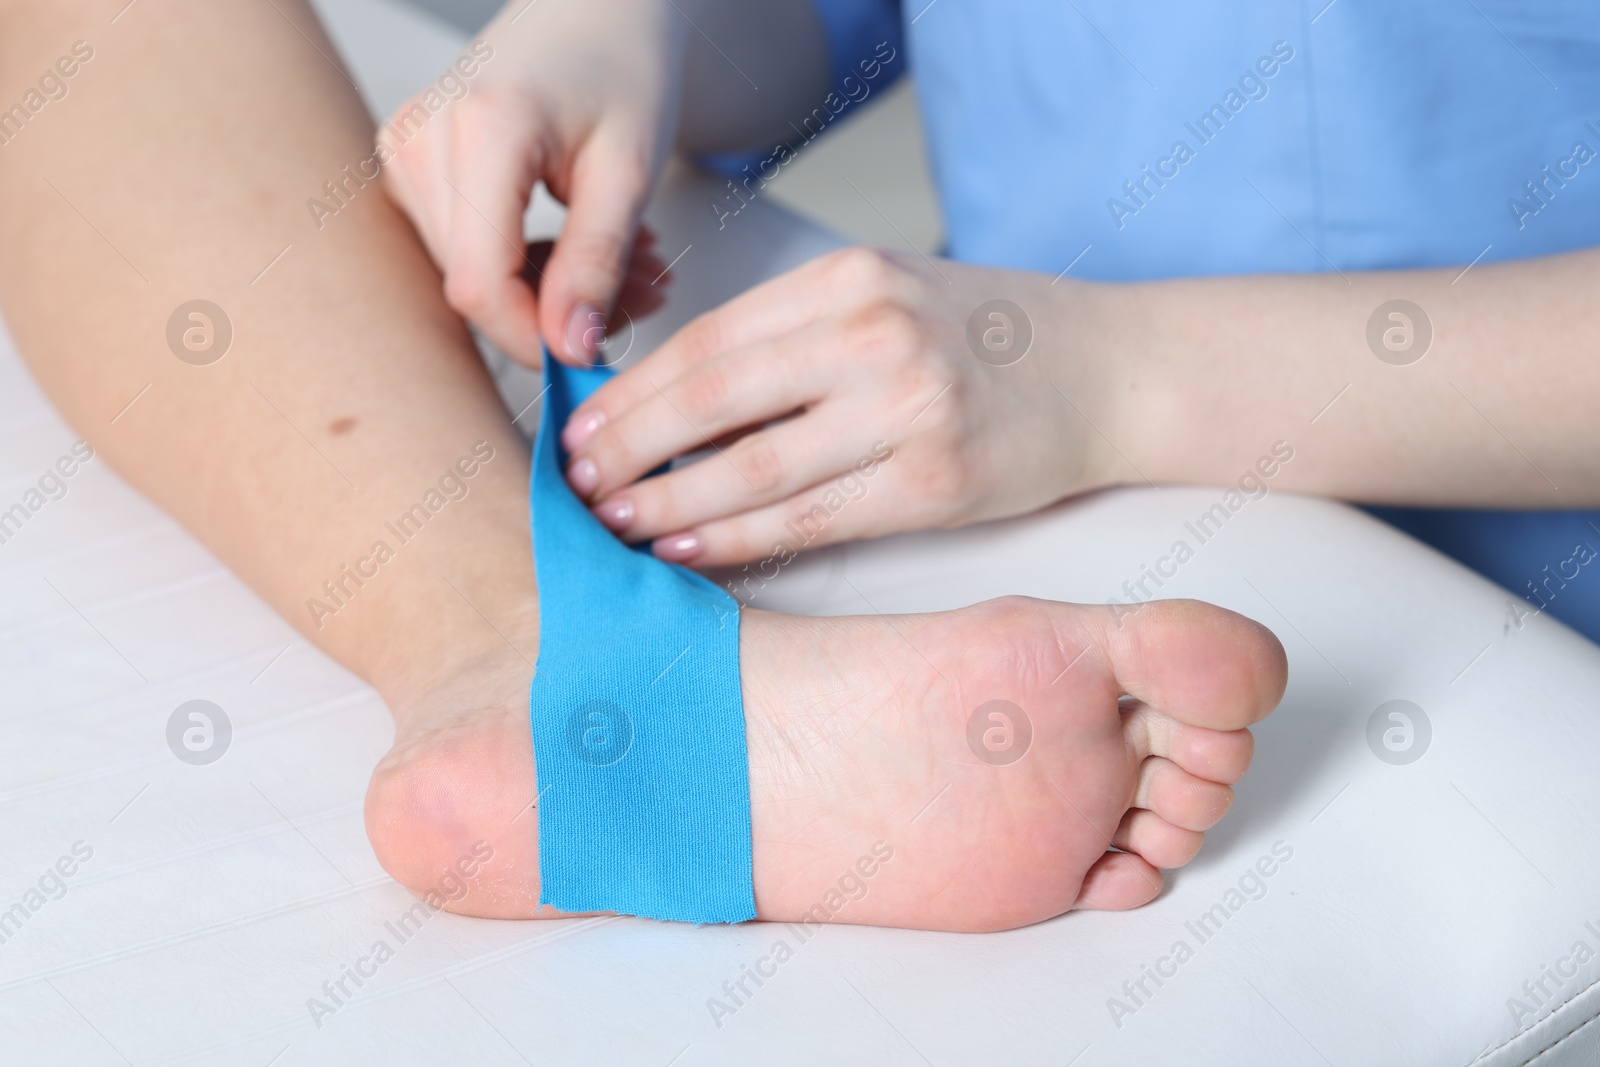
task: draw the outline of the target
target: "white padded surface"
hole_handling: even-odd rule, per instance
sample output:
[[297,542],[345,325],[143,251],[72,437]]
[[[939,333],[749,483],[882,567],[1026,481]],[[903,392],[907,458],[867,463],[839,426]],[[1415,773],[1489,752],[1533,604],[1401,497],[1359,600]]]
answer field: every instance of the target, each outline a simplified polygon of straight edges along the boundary
[[[620,918],[520,924],[437,915],[402,945],[386,929],[413,901],[378,868],[361,828],[365,777],[390,740],[389,717],[375,693],[304,643],[192,539],[95,460],[0,550],[0,907],[9,908],[80,840],[94,855],[0,945],[0,1060],[8,1064],[590,1064],[899,1063],[1397,1065],[1585,1064],[1599,1054],[1600,860],[1591,815],[1600,805],[1600,650],[1546,619],[1511,627],[1507,594],[1357,511],[1280,494],[1246,505],[1161,592],[1217,601],[1268,623],[1288,647],[1293,680],[1281,710],[1258,729],[1257,761],[1229,817],[1158,902],[1130,914],[1076,914],[1011,934],[970,936],[842,927],[824,929],[719,1029],[705,1003],[788,932],[783,927],[693,928]],[[1022,521],[826,550],[787,569],[760,605],[820,613],[935,610],[1007,593],[1103,602],[1171,545],[1221,490],[1111,492]],[[829,235],[759,204],[716,232],[701,180],[677,174],[651,213],[669,256],[689,245],[670,308],[640,331],[641,350],[689,313],[831,245]],[[327,0],[337,37],[380,112],[431,78],[461,42],[435,22],[375,0]],[[75,439],[0,338],[0,509],[11,505]],[[184,765],[167,750],[163,730],[174,707],[196,697],[224,706],[236,729],[231,750],[211,767]],[[1395,697],[1416,702],[1432,720],[1432,744],[1421,760],[1399,767],[1376,759],[1364,737],[1369,714]],[[381,937],[396,950],[355,999],[315,1026],[306,1002]],[[1192,928],[1275,844],[1293,853],[1202,942]],[[1181,941],[1193,954],[1135,1004],[1123,990]],[[508,397],[529,396],[525,375],[504,371]],[[1532,1008],[1515,1021],[1507,1000],[1515,995]],[[1114,1020],[1111,997],[1137,1009]],[[1522,986],[1544,982],[1538,1005]]]

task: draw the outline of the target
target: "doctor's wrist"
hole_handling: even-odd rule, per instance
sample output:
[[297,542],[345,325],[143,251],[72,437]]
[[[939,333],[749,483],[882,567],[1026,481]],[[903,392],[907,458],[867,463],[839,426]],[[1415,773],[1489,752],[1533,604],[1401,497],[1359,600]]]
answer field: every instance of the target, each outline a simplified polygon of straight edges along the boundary
[[1139,413],[1141,383],[1126,343],[1128,310],[1117,285],[1062,278],[1041,285],[1045,318],[1038,324],[1037,357],[1031,389],[1048,411],[1052,429],[1050,449],[1056,460],[1053,478],[1057,499],[1124,484],[1145,484],[1135,455],[1145,433]]

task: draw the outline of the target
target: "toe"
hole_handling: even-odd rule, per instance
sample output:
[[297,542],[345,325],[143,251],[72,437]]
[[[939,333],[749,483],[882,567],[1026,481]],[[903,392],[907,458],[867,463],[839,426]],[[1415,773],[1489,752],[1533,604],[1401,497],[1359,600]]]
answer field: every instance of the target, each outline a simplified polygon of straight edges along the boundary
[[1215,825],[1232,804],[1233,792],[1229,786],[1200,778],[1184,770],[1175,763],[1159,756],[1152,756],[1141,765],[1132,807],[1149,809],[1173,825],[1190,830],[1203,831]]
[[1195,776],[1216,782],[1230,785],[1240,780],[1248,768],[1253,754],[1253,736],[1247,729],[1220,731],[1191,725],[1172,718],[1140,702],[1126,714],[1125,729],[1131,746],[1141,759],[1153,755],[1168,759]]
[[1180,868],[1194,858],[1204,841],[1204,833],[1173,825],[1151,810],[1135,808],[1126,813],[1113,839],[1114,847],[1137,854],[1153,866],[1162,869]]
[[1147,903],[1159,894],[1162,884],[1162,873],[1140,857],[1128,852],[1108,851],[1092,864],[1082,881],[1073,909],[1094,910],[1127,910]]
[[1106,611],[1107,641],[1117,679],[1125,692],[1183,722],[1222,731],[1237,730],[1263,718],[1278,704],[1287,682],[1287,665],[1284,650],[1273,634],[1263,626],[1233,612],[1194,600],[1153,601],[1129,615],[1124,611],[1120,620],[1110,607]]

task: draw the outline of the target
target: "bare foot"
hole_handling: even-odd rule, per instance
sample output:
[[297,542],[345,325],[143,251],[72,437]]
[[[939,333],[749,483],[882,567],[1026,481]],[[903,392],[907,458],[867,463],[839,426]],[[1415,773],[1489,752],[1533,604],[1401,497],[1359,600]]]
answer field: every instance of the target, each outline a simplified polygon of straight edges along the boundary
[[[755,896],[759,917],[971,931],[1016,928],[1077,908],[1124,909],[1146,903],[1161,889],[1161,870],[1186,864],[1226,808],[1253,752],[1247,727],[1275,707],[1287,679],[1283,649],[1266,629],[1230,612],[1188,600],[1151,604],[1118,624],[1109,609],[1007,597],[955,612],[893,617],[801,618],[746,611],[741,624],[741,660],[750,762]],[[510,653],[464,667],[417,699],[397,699],[398,741],[374,774],[367,802],[368,831],[385,869],[417,893],[439,892],[447,867],[471,873],[450,910],[504,918],[539,915],[536,792],[527,703],[529,665]]]

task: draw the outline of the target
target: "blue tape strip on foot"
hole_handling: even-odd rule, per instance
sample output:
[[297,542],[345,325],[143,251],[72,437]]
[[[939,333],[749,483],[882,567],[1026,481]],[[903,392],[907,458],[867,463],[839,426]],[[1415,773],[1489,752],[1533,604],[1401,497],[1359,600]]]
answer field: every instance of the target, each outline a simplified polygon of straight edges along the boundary
[[539,800],[540,903],[568,912],[605,911],[696,923],[737,922],[754,919],[748,769],[739,663],[738,603],[709,580],[619,542],[571,492],[562,475],[566,459],[558,438],[572,410],[611,376],[611,370],[565,368],[546,353],[544,408],[534,448],[531,496],[534,551],[540,606],[540,644],[530,700]]

